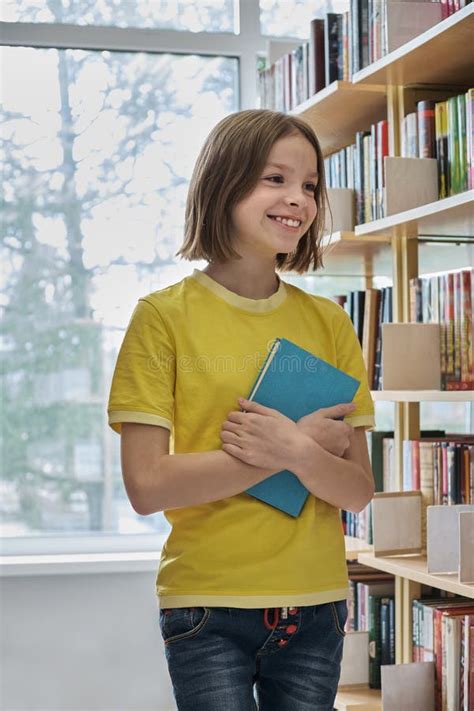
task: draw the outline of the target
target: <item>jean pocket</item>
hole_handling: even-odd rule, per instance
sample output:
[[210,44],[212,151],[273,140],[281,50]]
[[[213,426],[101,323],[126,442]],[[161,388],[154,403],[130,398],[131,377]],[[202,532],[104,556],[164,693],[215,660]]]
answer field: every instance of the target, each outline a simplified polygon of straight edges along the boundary
[[172,608],[160,609],[160,626],[161,632],[165,645],[197,636],[204,628],[210,617],[210,608],[204,607],[192,607],[190,608]]
[[345,626],[347,618],[348,613],[347,604],[346,600],[340,600],[335,602],[331,602],[330,604],[334,620],[335,627],[338,633],[343,637],[345,637]]

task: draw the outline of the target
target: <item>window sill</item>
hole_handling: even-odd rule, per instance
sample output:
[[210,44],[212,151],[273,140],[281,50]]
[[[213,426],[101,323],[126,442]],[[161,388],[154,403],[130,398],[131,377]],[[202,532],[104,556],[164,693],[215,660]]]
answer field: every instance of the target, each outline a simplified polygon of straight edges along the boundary
[[111,573],[156,572],[159,561],[159,553],[155,552],[96,553],[72,554],[4,556],[0,557],[0,577],[48,575]]

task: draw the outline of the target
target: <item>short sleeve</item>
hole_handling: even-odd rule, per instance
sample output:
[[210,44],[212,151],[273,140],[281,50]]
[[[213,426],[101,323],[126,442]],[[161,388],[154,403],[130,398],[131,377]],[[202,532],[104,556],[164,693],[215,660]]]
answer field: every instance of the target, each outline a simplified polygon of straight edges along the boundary
[[349,416],[344,420],[354,427],[364,427],[369,430],[375,428],[374,405],[368,384],[367,372],[363,358],[361,347],[352,323],[347,313],[341,309],[341,318],[342,322],[336,337],[337,361],[337,367],[360,381],[360,385],[353,401],[356,405],[356,410]]
[[119,352],[112,380],[108,406],[108,424],[120,434],[122,422],[128,422],[162,426],[171,430],[173,424],[176,355],[173,340],[157,308],[145,299],[140,299],[132,316]]

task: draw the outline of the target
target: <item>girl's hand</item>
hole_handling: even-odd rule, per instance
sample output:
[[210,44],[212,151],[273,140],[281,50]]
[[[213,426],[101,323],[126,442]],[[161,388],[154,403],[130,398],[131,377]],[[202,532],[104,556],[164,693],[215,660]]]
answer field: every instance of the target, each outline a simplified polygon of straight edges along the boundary
[[300,431],[313,439],[316,443],[335,456],[342,457],[350,445],[354,432],[354,428],[348,424],[341,420],[337,420],[332,418],[344,417],[350,414],[355,408],[354,403],[346,403],[327,408],[323,408],[312,413],[304,417],[297,421],[297,426]]
[[221,427],[221,438],[224,451],[246,463],[257,467],[271,470],[275,472],[286,469],[290,469],[306,437],[293,421],[277,411],[254,402],[239,398],[239,404],[246,412],[232,411]]

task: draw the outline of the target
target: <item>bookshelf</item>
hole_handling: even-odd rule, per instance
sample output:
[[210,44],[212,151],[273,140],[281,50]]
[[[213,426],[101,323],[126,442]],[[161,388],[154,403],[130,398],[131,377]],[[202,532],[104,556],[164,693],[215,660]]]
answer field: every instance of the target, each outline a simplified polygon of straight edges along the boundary
[[376,275],[392,276],[390,237],[382,235],[371,235],[361,240],[354,232],[346,231],[344,232],[336,232],[325,237],[322,242],[323,252],[323,260],[325,267],[325,274],[341,276],[361,276],[367,279]]
[[474,599],[474,584],[459,583],[454,574],[445,575],[428,573],[426,558],[422,556],[415,555],[382,557],[376,556],[369,552],[362,551],[358,556],[358,561],[363,564],[411,581],[441,589],[459,595]]
[[474,28],[474,6],[471,4],[460,10],[388,55],[353,75],[353,81],[356,85],[367,84],[404,86],[418,84],[454,84],[464,85],[472,83],[472,69],[474,62],[474,46],[472,39]]
[[[351,81],[336,81],[291,111],[312,125],[320,138],[325,157],[354,142],[355,133],[386,117],[389,125],[389,156],[400,156],[400,121],[419,100],[444,98],[458,88],[460,94],[472,85],[472,68],[474,64],[474,4],[470,4],[353,76]],[[456,244],[456,239],[467,245],[462,260],[474,244],[474,191],[470,190],[356,226],[353,231],[338,232],[324,239],[324,276],[363,276],[369,289],[375,276],[393,276],[393,314],[395,322],[409,322],[409,279],[418,276],[420,263],[425,273],[467,267],[466,263],[456,263],[455,249],[431,249],[428,257],[426,247],[442,240]],[[428,573],[426,559],[421,555],[375,556],[371,547],[363,541],[346,536],[346,559],[395,575],[396,664],[412,662],[412,600],[420,596],[422,584],[474,599],[474,584],[461,584],[455,575],[434,575]],[[420,436],[420,402],[474,402],[474,391],[397,390],[372,392],[374,400],[393,402],[395,406],[395,464],[400,484],[402,480],[402,443],[404,439],[414,439]],[[381,691],[363,686],[339,687],[334,708],[344,711],[382,711]],[[373,88],[373,94],[361,89]]]
[[325,156],[338,150],[351,141],[355,132],[363,129],[373,118],[382,119],[386,112],[386,87],[371,84],[358,86],[351,82],[345,81],[335,81],[294,109],[291,113],[301,116],[311,124],[318,127],[318,137]]
[[380,690],[372,689],[365,686],[357,687],[340,687],[335,702],[335,708],[339,711],[381,711],[382,707],[381,700],[381,694]]
[[351,536],[345,536],[346,556],[346,560],[351,561],[358,560],[359,554],[363,552],[371,552],[373,547],[369,544],[362,540]]
[[388,390],[372,391],[372,396],[375,401],[388,401],[401,403],[404,402],[416,403],[425,402],[474,402],[474,391],[446,391],[424,390],[408,390],[402,391]]
[[356,226],[354,234],[360,238],[371,237],[375,235],[396,236],[399,232],[403,231],[407,237],[417,238],[420,234],[424,236],[433,235],[439,236],[444,235],[462,237],[472,237],[474,233],[474,213],[473,209],[474,195],[474,189],[462,193],[368,223]]

